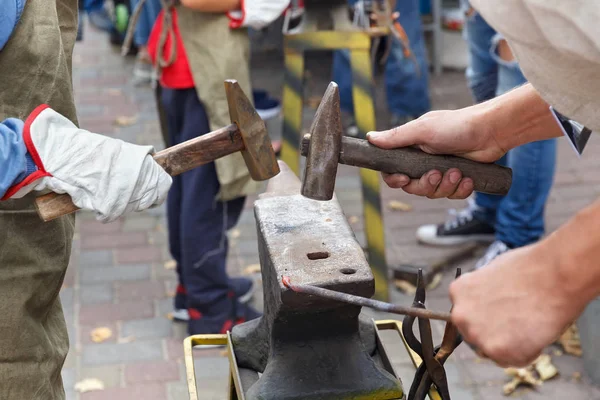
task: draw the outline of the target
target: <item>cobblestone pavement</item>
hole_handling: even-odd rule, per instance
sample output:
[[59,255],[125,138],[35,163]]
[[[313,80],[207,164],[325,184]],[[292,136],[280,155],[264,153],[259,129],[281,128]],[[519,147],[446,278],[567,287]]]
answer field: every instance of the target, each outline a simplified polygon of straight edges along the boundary
[[[167,318],[175,285],[175,271],[164,267],[169,258],[166,243],[164,207],[130,216],[105,226],[95,222],[90,214],[83,213],[79,215],[71,265],[61,295],[69,328],[71,350],[65,365],[63,375],[68,398],[85,400],[156,399],[180,400],[188,398],[185,382],[182,341],[186,334],[184,325],[173,323]],[[152,92],[149,88],[134,88],[130,81],[133,60],[120,58],[103,34],[88,30],[83,43],[77,45],[74,58],[74,85],[81,127],[129,141],[164,147],[160,135]],[[414,229],[424,223],[435,223],[445,219],[448,207],[461,207],[463,202],[422,199],[383,189],[383,205],[394,199],[413,205],[413,211],[396,213],[384,206],[387,235],[387,256],[390,265],[439,257],[448,250],[416,245]],[[592,157],[600,149],[600,141],[591,141],[586,157],[579,162],[563,140],[560,145],[558,174],[547,210],[548,225],[552,230],[598,195],[600,177],[595,171],[600,165],[600,159]],[[501,387],[506,378],[502,370],[488,362],[480,360],[465,346],[461,346],[447,364],[452,397],[459,400],[490,400],[503,398]],[[575,377],[583,371],[582,360],[568,356],[555,356],[554,361],[560,371],[560,377],[545,384],[536,391],[528,390],[520,391],[518,397],[525,399],[600,399],[600,391],[590,385],[585,377],[580,381]],[[195,351],[198,385],[203,399],[225,399],[228,363],[221,350]],[[238,227],[234,230],[228,268],[232,274],[241,274],[247,266],[258,263],[254,218],[250,200]],[[364,243],[358,174],[351,168],[342,167],[337,181],[338,197],[350,219],[359,240]],[[469,104],[470,100],[461,72],[450,72],[432,80],[432,96],[436,108],[455,108]],[[257,84],[279,95],[281,91],[281,69],[255,69],[254,78]],[[429,293],[428,303],[431,308],[448,309],[447,289],[452,273],[448,272],[439,287]],[[402,346],[394,346],[393,359],[404,381],[410,382],[413,369]],[[97,378],[105,384],[105,390],[80,393],[75,391],[75,384],[87,378]],[[312,71],[308,89],[316,93],[324,91],[327,81],[326,73],[321,76]],[[99,327],[108,327],[113,335],[101,343],[94,343],[90,332]],[[409,297],[392,289],[394,302],[409,303]],[[130,126],[118,126],[115,122],[119,116],[129,120]],[[443,329],[439,324],[433,324],[438,337]],[[475,260],[469,260],[462,266],[469,269]],[[255,304],[260,307],[261,300],[258,294]],[[312,115],[308,109],[306,120]]]

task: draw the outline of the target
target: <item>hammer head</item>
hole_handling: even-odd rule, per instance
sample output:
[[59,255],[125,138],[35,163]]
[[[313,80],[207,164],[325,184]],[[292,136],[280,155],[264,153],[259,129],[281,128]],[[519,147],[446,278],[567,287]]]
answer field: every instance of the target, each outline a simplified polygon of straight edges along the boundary
[[275,176],[280,172],[275,153],[272,147],[271,141],[264,122],[260,117],[253,106],[252,102],[248,99],[238,84],[236,80],[226,80],[225,87],[231,122],[237,125],[242,137],[245,147],[242,151],[242,155],[252,178],[257,181],[261,181],[269,179]]
[[331,82],[328,87],[321,101],[310,129],[310,142],[306,159],[306,167],[301,192],[303,196],[316,200],[331,200],[333,196],[340,153],[343,130],[341,120],[339,89],[337,83]]

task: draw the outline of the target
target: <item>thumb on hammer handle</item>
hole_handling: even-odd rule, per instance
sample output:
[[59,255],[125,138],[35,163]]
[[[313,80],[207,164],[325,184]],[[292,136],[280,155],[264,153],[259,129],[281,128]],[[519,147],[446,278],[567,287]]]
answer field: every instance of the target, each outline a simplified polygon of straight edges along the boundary
[[[244,145],[240,131],[234,123],[223,128],[163,150],[153,155],[154,160],[171,176],[175,176],[225,156],[244,149]],[[50,193],[36,198],[35,205],[38,213],[43,221],[47,222],[80,210],[77,206],[73,204],[71,197],[67,194]]]

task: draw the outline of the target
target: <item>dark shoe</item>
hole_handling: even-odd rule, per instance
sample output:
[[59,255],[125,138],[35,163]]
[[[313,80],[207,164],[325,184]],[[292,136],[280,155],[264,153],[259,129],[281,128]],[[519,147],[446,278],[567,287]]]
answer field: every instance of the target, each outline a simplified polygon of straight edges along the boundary
[[495,238],[495,231],[494,227],[484,221],[477,219],[473,214],[478,208],[474,201],[470,200],[468,207],[462,210],[450,210],[451,217],[447,222],[437,225],[423,225],[418,229],[416,234],[418,241],[426,244],[450,246],[462,244],[475,241],[486,242],[492,242]]
[[188,331],[190,335],[201,334],[224,334],[231,330],[234,326],[260,317],[262,314],[251,307],[238,301],[232,299],[231,306],[229,310],[224,313],[220,312],[213,314],[209,313],[213,310],[208,310],[205,314],[194,308],[188,308],[189,319],[188,326]]
[[255,290],[255,285],[253,280],[247,278],[241,277],[229,278],[229,286],[233,293],[236,299],[241,303],[247,303],[253,298]]
[[280,114],[281,110],[280,102],[276,99],[269,96],[267,92],[263,90],[253,90],[253,96],[255,108],[261,119],[266,120],[271,119],[276,117]]

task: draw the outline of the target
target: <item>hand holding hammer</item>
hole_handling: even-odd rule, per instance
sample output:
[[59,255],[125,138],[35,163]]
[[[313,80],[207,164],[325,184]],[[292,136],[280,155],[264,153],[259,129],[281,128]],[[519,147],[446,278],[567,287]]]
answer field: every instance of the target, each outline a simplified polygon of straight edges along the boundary
[[[279,173],[279,167],[264,123],[236,81],[227,80],[225,86],[230,116],[232,124],[217,130],[190,140],[156,153],[154,157],[155,161],[165,169],[170,175],[175,176],[228,155],[241,151],[252,179],[259,181],[270,179]],[[66,194],[49,193],[36,199],[36,207],[41,218],[46,222],[77,211],[78,207],[74,205],[70,196]]]
[[302,142],[302,155],[306,157],[306,168],[301,193],[306,197],[318,200],[330,200],[334,192],[338,163],[374,170],[390,174],[402,173],[415,180],[432,170],[437,170],[443,173],[452,168],[458,168],[464,176],[472,179],[475,191],[492,194],[503,195],[508,192],[512,181],[512,170],[498,165],[481,163],[454,156],[429,154],[414,148],[381,149],[371,144],[366,140],[343,136],[340,107],[339,90],[337,84],[332,82],[328,87],[318,108],[309,134],[305,135]]

